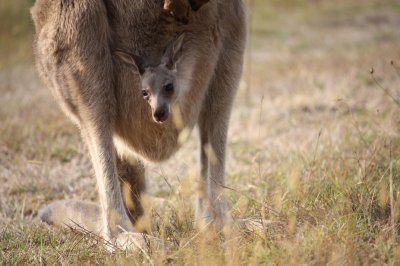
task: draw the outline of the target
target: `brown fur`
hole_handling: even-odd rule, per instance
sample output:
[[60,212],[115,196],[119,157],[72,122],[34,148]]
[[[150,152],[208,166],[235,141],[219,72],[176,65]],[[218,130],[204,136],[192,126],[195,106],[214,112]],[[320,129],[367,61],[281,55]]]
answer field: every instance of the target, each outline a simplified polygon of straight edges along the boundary
[[[134,231],[132,224],[143,211],[140,202],[140,196],[144,189],[144,169],[141,160],[148,160],[157,162],[167,160],[180,146],[180,134],[192,130],[197,124],[199,129],[202,184],[203,191],[198,198],[198,214],[202,219],[213,220],[218,227],[222,226],[225,216],[226,203],[221,194],[225,173],[225,154],[229,116],[241,73],[246,32],[244,4],[241,0],[213,0],[199,9],[197,8],[208,1],[190,0],[191,7],[199,11],[193,12],[187,25],[172,22],[165,17],[161,0],[138,1],[118,0],[37,0],[32,12],[36,31],[34,50],[38,71],[65,113],[79,126],[82,136],[88,147],[95,171],[99,192],[101,217],[92,217],[90,221],[97,221],[101,224],[92,227],[101,229],[101,235],[108,239],[115,239],[124,231]],[[176,83],[180,86],[178,98],[172,103],[172,114],[162,123],[153,122],[151,106],[142,98],[141,77],[117,55],[115,51],[123,51],[136,57],[146,67],[161,67],[165,49],[185,31],[180,60],[176,65]],[[46,222],[62,224],[62,220],[72,217],[60,217],[60,213],[68,213],[72,216],[83,216],[79,209],[79,203],[58,203],[43,209],[40,214]],[[82,203],[82,211],[92,206]],[[131,193],[125,194],[124,183]],[[87,212],[95,215],[98,211]]]

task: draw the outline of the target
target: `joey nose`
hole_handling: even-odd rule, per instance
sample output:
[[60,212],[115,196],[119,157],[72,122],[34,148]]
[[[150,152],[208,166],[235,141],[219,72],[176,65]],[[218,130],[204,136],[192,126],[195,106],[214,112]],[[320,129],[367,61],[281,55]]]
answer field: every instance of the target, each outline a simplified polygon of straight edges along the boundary
[[167,120],[169,113],[167,109],[168,108],[160,108],[156,109],[153,115],[153,119],[158,123],[161,123]]

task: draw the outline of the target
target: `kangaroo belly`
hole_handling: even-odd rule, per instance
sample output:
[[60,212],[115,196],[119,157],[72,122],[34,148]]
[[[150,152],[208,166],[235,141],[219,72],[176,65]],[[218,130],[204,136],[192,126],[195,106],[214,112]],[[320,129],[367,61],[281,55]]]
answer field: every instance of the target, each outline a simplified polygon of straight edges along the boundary
[[177,151],[187,135],[190,131],[189,128],[179,129],[174,120],[174,114],[165,122],[162,124],[158,124],[151,119],[150,113],[146,114],[132,114],[126,113],[124,119],[121,119],[117,122],[116,129],[114,136],[114,142],[118,155],[125,157],[140,156],[147,160],[155,162],[165,161],[173,155]]

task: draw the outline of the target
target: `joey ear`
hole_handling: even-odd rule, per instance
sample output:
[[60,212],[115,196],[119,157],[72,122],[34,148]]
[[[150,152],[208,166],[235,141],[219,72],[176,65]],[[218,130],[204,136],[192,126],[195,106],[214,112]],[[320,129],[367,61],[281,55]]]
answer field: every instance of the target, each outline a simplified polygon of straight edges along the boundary
[[143,75],[145,69],[143,60],[139,57],[135,55],[131,54],[121,50],[115,50],[114,54],[126,64],[131,67],[134,72],[140,75]]
[[189,2],[191,6],[192,10],[196,11],[200,9],[203,5],[210,1],[211,0],[189,0]]
[[169,69],[175,69],[177,63],[180,59],[182,52],[183,41],[184,39],[185,33],[180,34],[177,39],[173,41],[173,43],[168,46],[163,56],[162,61]]

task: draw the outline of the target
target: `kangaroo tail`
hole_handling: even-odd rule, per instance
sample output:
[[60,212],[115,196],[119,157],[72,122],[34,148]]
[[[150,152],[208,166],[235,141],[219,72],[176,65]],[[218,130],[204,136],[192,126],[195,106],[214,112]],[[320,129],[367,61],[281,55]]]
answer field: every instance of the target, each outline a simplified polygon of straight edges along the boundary
[[61,201],[56,201],[43,208],[39,210],[39,216],[42,221],[50,225],[54,225],[62,227],[68,227],[73,228],[79,230],[86,230],[92,232],[99,235],[102,231],[101,211],[99,206],[96,204],[88,202],[76,200],[59,200]]

